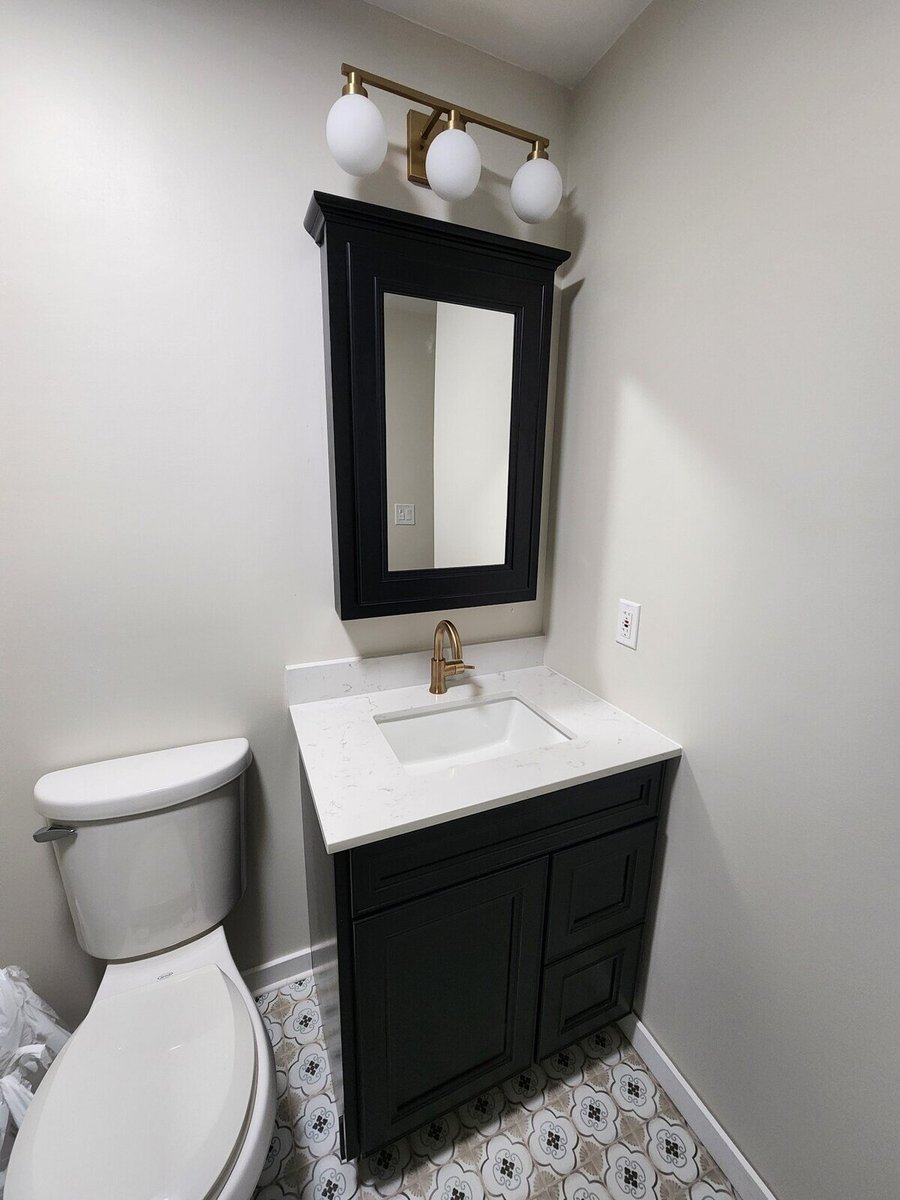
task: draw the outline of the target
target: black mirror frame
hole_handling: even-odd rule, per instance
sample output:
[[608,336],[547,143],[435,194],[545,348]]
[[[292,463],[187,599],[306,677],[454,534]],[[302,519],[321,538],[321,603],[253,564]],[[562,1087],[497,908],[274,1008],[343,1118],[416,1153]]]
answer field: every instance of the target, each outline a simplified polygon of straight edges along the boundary
[[[321,249],[326,364],[336,611],[343,620],[531,600],[536,597],[550,344],[555,270],[570,257],[566,251],[315,191],[303,224]],[[388,571],[383,328],[383,296],[386,291],[512,312],[515,320],[506,550],[505,561],[499,565]]]

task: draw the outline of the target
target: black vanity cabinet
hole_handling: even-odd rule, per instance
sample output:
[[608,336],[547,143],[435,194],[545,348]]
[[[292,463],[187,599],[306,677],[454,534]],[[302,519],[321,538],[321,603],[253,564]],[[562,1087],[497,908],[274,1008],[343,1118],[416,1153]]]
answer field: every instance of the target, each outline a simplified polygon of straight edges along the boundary
[[650,886],[665,764],[658,763],[329,856],[323,846],[307,782],[303,779],[306,862],[314,967],[341,1120],[343,1155],[352,1158],[373,1151],[630,1010],[640,958],[642,928]]

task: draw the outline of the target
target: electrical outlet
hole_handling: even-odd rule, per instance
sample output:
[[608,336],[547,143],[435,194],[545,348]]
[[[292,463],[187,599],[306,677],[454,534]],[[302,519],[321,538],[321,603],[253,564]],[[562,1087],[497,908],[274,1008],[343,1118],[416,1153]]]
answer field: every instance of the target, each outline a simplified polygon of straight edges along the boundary
[[398,503],[394,505],[395,511],[395,526],[405,525],[408,526],[414,526],[416,522],[415,519],[415,504],[407,503]]
[[630,601],[620,599],[619,604],[617,629],[616,634],[616,642],[629,648],[636,649],[637,644],[641,605]]

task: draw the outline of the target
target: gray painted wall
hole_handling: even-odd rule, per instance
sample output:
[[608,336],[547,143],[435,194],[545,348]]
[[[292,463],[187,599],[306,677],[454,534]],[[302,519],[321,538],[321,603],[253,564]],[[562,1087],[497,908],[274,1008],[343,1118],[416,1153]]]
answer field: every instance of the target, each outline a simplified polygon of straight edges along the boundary
[[[900,741],[897,737],[900,569],[900,221],[900,5],[888,0],[659,0],[647,9],[577,92],[572,124],[570,242],[577,252],[566,283],[566,341],[548,649],[550,663],[685,744],[686,756],[675,781],[643,1019],[782,1200],[839,1200],[900,1195],[895,1127],[900,981]],[[644,604],[636,653],[613,642],[618,597]]]
[[[301,222],[314,187],[552,243],[564,241],[564,215],[537,230],[520,226],[509,208],[508,181],[523,158],[517,143],[487,135],[481,143],[489,170],[472,200],[451,206],[405,180],[405,111],[401,100],[378,96],[392,138],[386,167],[367,181],[354,181],[333,164],[324,142],[325,118],[341,87],[340,63],[348,60],[547,132],[564,172],[568,94],[554,85],[354,0],[6,0],[0,44],[0,155],[4,185],[0,234],[0,358],[3,441],[0,536],[0,746],[0,962],[24,965],[37,987],[72,1022],[87,1010],[100,969],[76,945],[50,849],[33,845],[32,787],[44,771],[96,759],[245,732],[253,745],[248,892],[227,927],[238,963],[245,968],[307,945],[297,758],[282,695],[285,663],[429,646],[434,614],[341,624],[333,609],[319,257]],[[455,617],[467,641],[540,632],[543,604],[462,611]]]

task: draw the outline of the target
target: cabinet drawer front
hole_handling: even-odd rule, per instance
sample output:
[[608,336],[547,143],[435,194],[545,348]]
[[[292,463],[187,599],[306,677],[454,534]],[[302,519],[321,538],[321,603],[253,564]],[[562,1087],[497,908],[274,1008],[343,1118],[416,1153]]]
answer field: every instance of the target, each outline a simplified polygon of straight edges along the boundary
[[351,850],[352,899],[354,915],[374,911],[556,850],[612,830],[624,828],[657,815],[665,763],[658,763],[550,793]]
[[545,958],[551,961],[592,945],[620,930],[631,927],[643,920],[648,898],[657,823],[653,821],[595,839],[555,854],[552,859]]
[[542,929],[547,863],[542,859],[446,890],[354,923],[357,976],[357,1060],[361,1151],[367,1153],[420,1126],[530,1064],[534,1046],[540,979],[539,947]]
[[539,1060],[625,1014],[631,1010],[643,928],[639,926],[544,968],[537,1054]]

